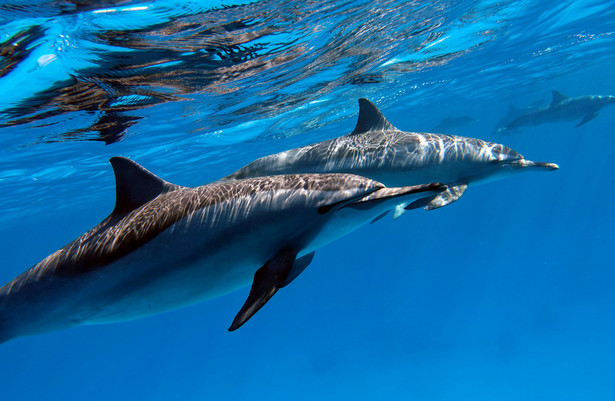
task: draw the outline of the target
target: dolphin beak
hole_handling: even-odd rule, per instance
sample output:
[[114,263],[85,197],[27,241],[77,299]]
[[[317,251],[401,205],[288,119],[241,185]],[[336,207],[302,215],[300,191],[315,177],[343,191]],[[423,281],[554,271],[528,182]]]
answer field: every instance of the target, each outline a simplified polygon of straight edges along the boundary
[[544,169],[550,171],[558,170],[559,166],[555,163],[537,162],[525,159],[521,159],[508,163],[506,163],[513,167],[520,168],[531,168]]

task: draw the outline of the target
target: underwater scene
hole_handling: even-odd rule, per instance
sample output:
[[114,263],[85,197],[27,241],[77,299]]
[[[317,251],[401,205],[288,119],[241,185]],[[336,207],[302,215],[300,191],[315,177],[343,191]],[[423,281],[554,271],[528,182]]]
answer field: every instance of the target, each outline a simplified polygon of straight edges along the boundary
[[517,1],[362,1],[4,0],[0,2],[0,394],[1,400],[474,400],[615,400],[614,160],[615,156],[615,2],[611,0]]

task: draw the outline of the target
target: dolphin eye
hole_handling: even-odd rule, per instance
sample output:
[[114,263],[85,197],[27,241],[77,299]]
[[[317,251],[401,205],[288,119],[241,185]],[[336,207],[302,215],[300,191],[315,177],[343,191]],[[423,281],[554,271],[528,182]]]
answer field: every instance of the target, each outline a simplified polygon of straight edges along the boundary
[[502,160],[496,161],[495,164],[505,165],[514,164],[518,162],[524,158],[522,157],[511,156]]

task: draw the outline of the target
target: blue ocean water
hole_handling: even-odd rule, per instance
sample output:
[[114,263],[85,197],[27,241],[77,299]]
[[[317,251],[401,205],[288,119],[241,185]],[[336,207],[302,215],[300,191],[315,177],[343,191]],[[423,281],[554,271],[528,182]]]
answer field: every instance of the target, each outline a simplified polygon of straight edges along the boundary
[[293,284],[283,289],[243,328],[230,334],[226,329],[245,299],[248,288],[198,305],[126,323],[83,327],[9,341],[0,348],[0,386],[3,400],[106,400],[110,399],[187,400],[337,400],[341,399],[494,400],[614,400],[615,304],[612,249],[615,230],[613,177],[615,106],[607,106],[591,121],[575,129],[576,120],[526,127],[504,134],[495,131],[511,104],[519,108],[549,104],[554,89],[568,96],[615,94],[615,2],[611,1],[251,1],[0,1],[0,279],[3,284],[101,221],[114,208],[114,181],[108,158],[118,155],[129,157],[172,183],[194,186],[219,179],[258,157],[349,133],[354,128],[360,96],[374,101],[394,125],[406,131],[430,131],[436,127],[451,133],[504,143],[531,159],[559,163],[559,172],[522,174],[471,188],[458,202],[435,211],[412,211],[395,221],[387,217],[319,250],[313,263]]

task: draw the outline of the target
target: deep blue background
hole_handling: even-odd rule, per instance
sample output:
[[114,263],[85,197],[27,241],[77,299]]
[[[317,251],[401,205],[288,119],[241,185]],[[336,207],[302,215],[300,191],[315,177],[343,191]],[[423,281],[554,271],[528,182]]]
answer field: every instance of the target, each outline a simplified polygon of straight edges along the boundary
[[[615,236],[613,161],[615,157],[615,105],[603,109],[597,118],[579,128],[571,121],[524,128],[509,135],[493,135],[493,128],[512,102],[520,108],[538,100],[549,102],[552,88],[568,95],[615,94],[614,22],[604,10],[607,0],[549,3],[516,2],[501,14],[517,13],[513,24],[504,24],[491,41],[449,61],[384,82],[321,95],[327,105],[344,105],[337,117],[313,130],[285,136],[281,128],[263,123],[273,134],[267,137],[251,134],[250,114],[228,122],[216,143],[216,134],[200,136],[180,128],[166,128],[175,117],[173,102],[140,111],[145,116],[122,141],[106,146],[98,142],[32,143],[36,127],[2,127],[2,223],[0,227],[1,282],[7,281],[99,222],[113,208],[113,174],[106,160],[115,154],[130,156],[164,178],[180,185],[199,185],[229,173],[256,157],[350,132],[355,125],[357,96],[366,96],[377,102],[391,122],[402,130],[428,130],[447,116],[470,115],[479,121],[457,129],[458,133],[504,143],[533,160],[555,162],[561,166],[558,172],[524,174],[470,188],[459,202],[433,212],[413,211],[394,221],[387,217],[319,250],[313,263],[292,285],[281,290],[250,322],[233,334],[225,331],[246,297],[248,288],[195,306],[123,324],[84,327],[6,342],[0,348],[0,386],[3,400],[107,400],[111,399],[188,400],[329,400],[349,399],[488,400],[615,400],[615,300],[612,250]],[[288,116],[281,127],[300,126],[320,117],[309,110]],[[577,47],[574,35],[599,35],[589,46]],[[488,7],[488,2],[449,4],[452,15],[459,8]],[[519,39],[520,33],[531,31],[546,42],[537,44],[532,35]],[[495,75],[479,66],[483,63],[504,71]],[[502,54],[513,62],[492,65]]]

